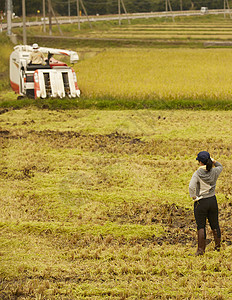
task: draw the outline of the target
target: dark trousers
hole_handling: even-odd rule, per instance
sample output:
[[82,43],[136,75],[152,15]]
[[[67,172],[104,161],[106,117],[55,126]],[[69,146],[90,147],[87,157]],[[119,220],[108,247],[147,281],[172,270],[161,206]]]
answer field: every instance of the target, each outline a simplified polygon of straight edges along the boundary
[[[221,233],[219,225],[218,216],[218,206],[216,198],[216,196],[213,196],[208,198],[204,198],[194,203],[194,214],[197,225],[198,230],[203,228],[205,230],[206,223],[206,219],[208,219],[210,226],[212,230],[216,229],[218,238],[222,237],[221,236]],[[205,232],[205,239],[206,237],[206,230]]]

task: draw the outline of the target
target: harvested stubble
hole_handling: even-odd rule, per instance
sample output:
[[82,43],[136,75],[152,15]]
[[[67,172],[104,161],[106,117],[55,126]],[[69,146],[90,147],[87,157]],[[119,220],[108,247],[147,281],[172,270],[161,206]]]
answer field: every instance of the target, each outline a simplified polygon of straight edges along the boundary
[[[1,225],[0,250],[1,298],[82,299],[127,299],[186,299],[213,298],[228,299],[231,294],[231,186],[231,116],[230,112],[144,111],[47,111],[30,110],[8,111],[1,115],[0,141],[1,145],[1,174],[0,211]],[[224,171],[219,180],[217,190],[223,239],[222,251],[218,253],[213,251],[213,245],[209,245],[205,256],[196,258],[188,255],[194,252],[196,239],[191,200],[188,195],[188,183],[193,172],[196,168],[195,154],[203,147],[224,164]],[[203,136],[200,128],[205,128]]]

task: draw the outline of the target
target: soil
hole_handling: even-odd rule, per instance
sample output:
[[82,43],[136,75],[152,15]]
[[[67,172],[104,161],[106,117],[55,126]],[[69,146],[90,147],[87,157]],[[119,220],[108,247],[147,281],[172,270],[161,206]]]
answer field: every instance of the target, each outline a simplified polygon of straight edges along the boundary
[[[157,155],[163,155],[165,151],[169,152],[170,145],[165,141],[161,140],[156,140],[145,142],[139,138],[116,132],[104,135],[87,135],[72,131],[63,132],[50,130],[40,131],[23,131],[17,132],[6,130],[0,130],[0,136],[2,144],[4,140],[13,139],[26,139],[33,136],[37,139],[42,139],[44,143],[49,143],[50,147],[61,148],[80,148],[83,150],[112,153],[122,155],[142,154]],[[150,224],[162,224],[166,229],[165,234],[159,237],[153,237],[151,242],[159,244],[167,243],[172,244],[180,243],[183,244],[190,242],[196,244],[196,227],[193,212],[193,210],[188,210],[177,205],[168,203],[157,206],[150,202],[140,204],[135,203],[128,207],[129,204],[125,204],[125,208],[118,211],[121,213],[109,212],[108,216],[109,221],[124,224],[128,223],[145,225]],[[228,197],[228,202],[223,204],[220,210],[220,219],[224,220],[225,224],[222,231],[222,241],[231,246],[232,236],[232,230],[230,223],[232,202]],[[186,148],[190,152],[197,148],[199,142],[185,139],[179,140],[172,140],[172,153],[182,155]],[[25,179],[33,177],[33,170],[25,169],[23,172]],[[222,141],[220,148],[226,153],[231,150],[224,146]],[[183,144],[188,145],[182,150]],[[3,113],[8,110],[2,110],[0,113]],[[24,123],[21,125],[28,125],[28,122]],[[36,166],[33,166],[34,170],[36,170]],[[30,123],[34,123],[33,119]],[[232,193],[230,189],[228,193]],[[156,164],[156,162],[151,163]]]

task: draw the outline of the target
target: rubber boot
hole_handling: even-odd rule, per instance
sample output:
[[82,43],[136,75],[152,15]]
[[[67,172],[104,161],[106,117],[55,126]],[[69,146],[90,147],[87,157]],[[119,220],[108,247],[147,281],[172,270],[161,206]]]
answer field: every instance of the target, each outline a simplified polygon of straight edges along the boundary
[[205,232],[204,228],[200,229],[198,231],[198,248],[196,254],[195,252],[195,256],[203,255],[205,252],[206,243],[205,240]]
[[220,251],[221,238],[217,236],[219,235],[218,234],[217,229],[213,229],[215,230],[212,230],[214,238],[215,244],[215,249],[216,251]]

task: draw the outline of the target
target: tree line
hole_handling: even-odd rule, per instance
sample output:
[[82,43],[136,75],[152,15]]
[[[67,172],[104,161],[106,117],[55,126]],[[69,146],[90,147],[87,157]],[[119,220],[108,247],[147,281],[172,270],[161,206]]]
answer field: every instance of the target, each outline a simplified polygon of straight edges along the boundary
[[[123,0],[125,6],[128,13],[151,12],[161,11],[165,11],[166,7],[166,0]],[[169,0],[173,11],[182,10],[197,10],[204,6],[208,7],[210,9],[223,9],[224,5],[224,0]],[[93,15],[100,14],[98,15],[109,14],[118,14],[118,0],[82,0],[87,11],[88,15]],[[59,15],[66,16],[70,14],[72,16],[77,15],[77,0],[51,0],[53,8],[58,16]],[[42,0],[26,0],[26,9],[27,15],[37,15],[39,10],[42,14]],[[22,14],[22,0],[12,0],[13,4],[13,11],[16,15],[21,16]],[[4,11],[6,6],[6,1],[0,1],[0,10]],[[79,8],[83,11],[81,4]],[[121,7],[122,13],[124,9]],[[230,0],[230,5],[232,1]],[[47,8],[47,2],[46,5]]]

